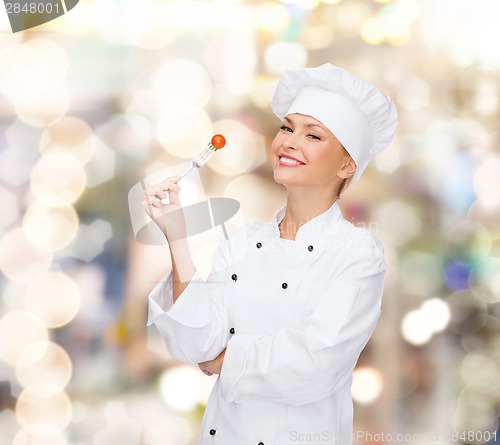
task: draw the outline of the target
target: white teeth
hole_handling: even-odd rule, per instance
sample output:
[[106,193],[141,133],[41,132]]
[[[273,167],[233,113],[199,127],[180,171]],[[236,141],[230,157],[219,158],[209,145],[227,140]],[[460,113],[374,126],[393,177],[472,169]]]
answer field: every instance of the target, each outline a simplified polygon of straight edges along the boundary
[[286,163],[292,165],[301,165],[302,163],[298,161],[289,158],[283,157],[281,157],[280,160],[281,162]]

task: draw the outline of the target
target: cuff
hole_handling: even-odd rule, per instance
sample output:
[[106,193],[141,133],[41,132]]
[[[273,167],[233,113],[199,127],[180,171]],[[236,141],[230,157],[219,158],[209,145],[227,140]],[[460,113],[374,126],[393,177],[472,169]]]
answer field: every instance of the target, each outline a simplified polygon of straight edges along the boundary
[[208,287],[197,269],[191,280],[175,302],[173,302],[173,294],[172,277],[170,272],[162,279],[149,295],[148,326],[160,320],[157,319],[167,316],[181,325],[192,328],[204,327],[210,323],[210,316],[213,312],[211,309],[211,301]]
[[244,374],[246,360],[251,350],[257,341],[263,335],[253,334],[251,335],[237,334],[230,338],[227,345],[223,363],[219,377],[219,390],[221,395],[226,402],[239,402],[242,401],[238,399],[237,384]]

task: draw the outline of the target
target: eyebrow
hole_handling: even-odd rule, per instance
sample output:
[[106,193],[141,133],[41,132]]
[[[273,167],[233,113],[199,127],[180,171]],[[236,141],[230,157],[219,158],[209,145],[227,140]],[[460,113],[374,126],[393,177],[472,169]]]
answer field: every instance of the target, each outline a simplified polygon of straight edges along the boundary
[[[307,127],[315,127],[319,128],[323,130],[324,128],[323,126],[318,124],[313,123],[309,123],[304,125]],[[293,120],[291,119],[287,116],[285,116],[284,119],[289,122],[293,124]]]

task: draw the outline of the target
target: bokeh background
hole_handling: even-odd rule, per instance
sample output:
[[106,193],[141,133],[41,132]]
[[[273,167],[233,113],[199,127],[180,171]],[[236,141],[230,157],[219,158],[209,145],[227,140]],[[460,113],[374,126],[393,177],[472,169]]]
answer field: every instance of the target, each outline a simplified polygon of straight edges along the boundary
[[[321,0],[257,1],[82,0],[73,10],[53,22],[13,35],[4,10],[0,9],[0,445],[197,445],[201,418],[215,376],[207,377],[196,367],[173,360],[153,327],[146,328],[147,294],[169,267],[168,245],[145,245],[136,241],[129,216],[128,192],[143,177],[184,164],[219,131],[229,142],[204,168],[185,179],[203,197],[230,197],[242,203],[239,213],[227,223],[228,232],[253,219],[269,220],[284,203],[285,190],[273,181],[268,147],[280,124],[268,106],[277,80],[285,69],[334,63],[373,83],[395,99],[401,117],[394,142],[339,201],[347,219],[373,230],[384,243],[388,268],[381,320],[357,367],[352,390],[355,406],[355,441],[360,444],[385,443],[495,443],[500,405],[500,157],[499,152],[500,94],[500,4],[499,0]],[[206,276],[210,269],[211,255],[223,235],[220,226],[190,239],[196,263]]]

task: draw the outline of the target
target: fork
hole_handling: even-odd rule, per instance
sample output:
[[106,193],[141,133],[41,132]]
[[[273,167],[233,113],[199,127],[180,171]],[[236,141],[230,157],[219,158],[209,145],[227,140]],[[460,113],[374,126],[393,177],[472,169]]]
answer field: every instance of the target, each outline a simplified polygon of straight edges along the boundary
[[186,170],[181,174],[181,179],[194,168],[200,168],[205,165],[208,160],[213,156],[217,150],[223,148],[226,142],[224,136],[217,134],[212,137],[211,142],[206,146],[206,147],[196,154],[192,161],[192,165]]

